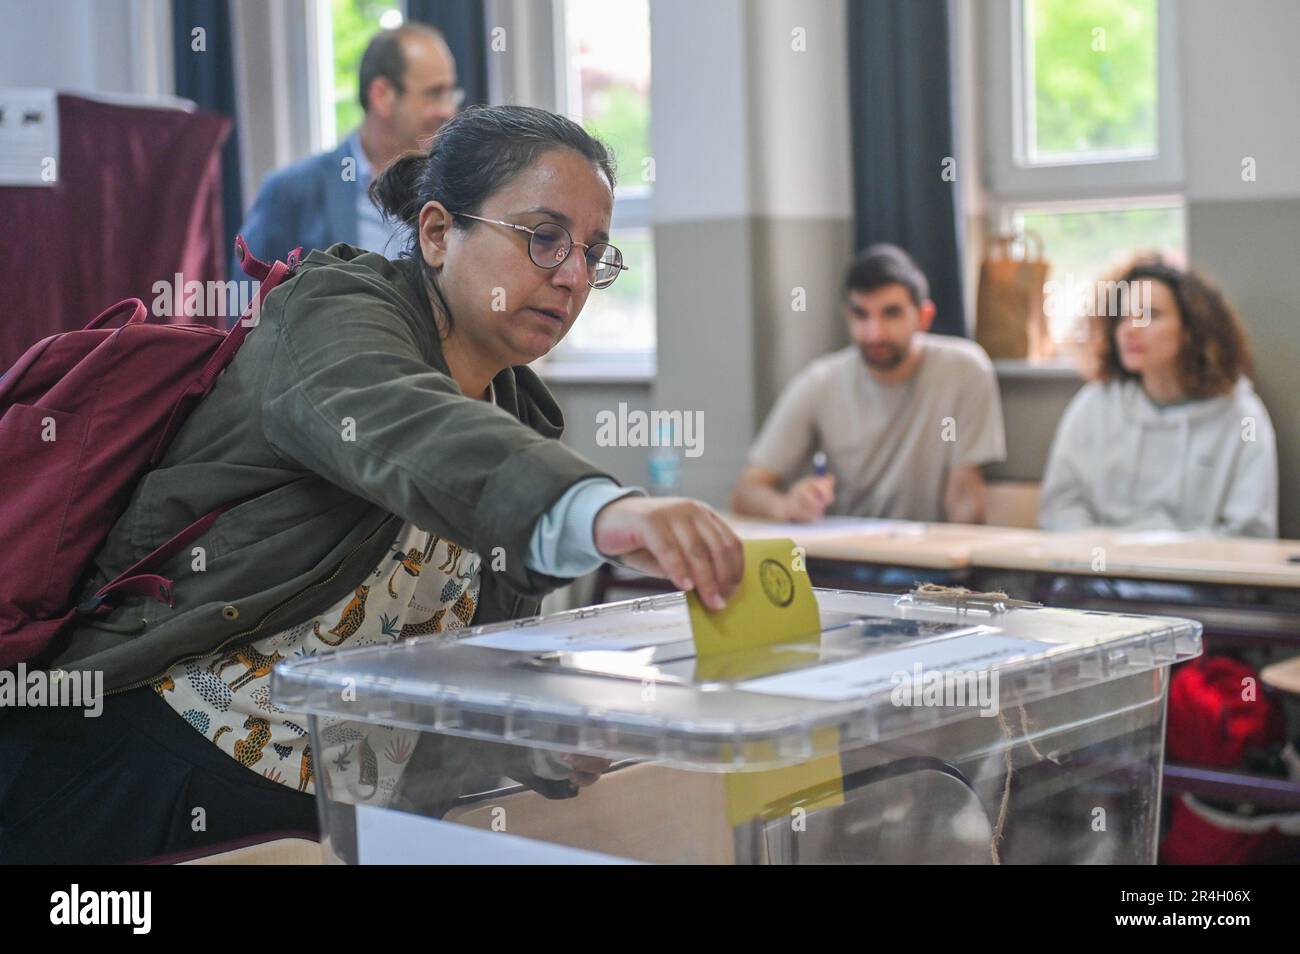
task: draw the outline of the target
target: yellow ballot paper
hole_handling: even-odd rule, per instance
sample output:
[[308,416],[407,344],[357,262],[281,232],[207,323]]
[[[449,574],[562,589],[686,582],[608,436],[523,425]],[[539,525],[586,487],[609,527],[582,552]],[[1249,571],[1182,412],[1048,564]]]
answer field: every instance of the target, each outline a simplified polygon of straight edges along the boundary
[[820,623],[817,603],[803,561],[802,552],[791,539],[743,540],[745,568],[741,583],[724,608],[718,612],[708,609],[693,590],[686,595],[697,658],[797,641],[817,641],[820,637]]
[[[778,769],[752,772],[732,772],[724,776],[728,820],[734,827],[753,820],[769,821],[783,816],[792,817],[797,808],[806,813],[843,804],[842,766],[838,752]],[[815,731],[814,736],[818,747],[838,747],[839,735],[835,727]]]
[[[693,591],[686,595],[697,659],[696,678],[701,681],[744,678],[805,663],[815,657],[821,634],[818,606],[800,551],[790,538],[743,541],[745,566],[742,582],[722,611],[708,610]],[[806,762],[769,771],[728,773],[725,777],[729,822],[736,826],[754,819],[770,820],[800,809],[807,812],[843,803],[841,766],[838,752]],[[838,733],[832,728],[816,733],[818,748],[838,748]]]

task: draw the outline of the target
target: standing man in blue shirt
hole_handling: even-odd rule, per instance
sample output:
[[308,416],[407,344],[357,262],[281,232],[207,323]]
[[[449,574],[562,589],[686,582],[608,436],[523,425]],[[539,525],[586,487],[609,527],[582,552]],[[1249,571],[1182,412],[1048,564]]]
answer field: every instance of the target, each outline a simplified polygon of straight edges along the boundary
[[[465,94],[457,85],[455,61],[441,32],[423,23],[409,23],[374,35],[361,60],[359,93],[365,119],[333,151],[313,156],[273,173],[264,183],[240,231],[253,255],[263,259],[283,258],[296,245],[309,250],[344,242],[387,255],[396,255],[398,250],[388,246],[400,223],[386,224],[366,193],[372,179],[395,158],[410,149],[427,148],[432,135],[454,115]],[[243,274],[235,262],[230,275]]]

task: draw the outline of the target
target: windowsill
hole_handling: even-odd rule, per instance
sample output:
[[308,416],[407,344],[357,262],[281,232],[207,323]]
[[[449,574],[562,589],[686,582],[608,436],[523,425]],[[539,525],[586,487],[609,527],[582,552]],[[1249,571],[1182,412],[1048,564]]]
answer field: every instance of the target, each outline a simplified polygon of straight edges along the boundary
[[998,359],[993,361],[995,372],[999,378],[1059,379],[1064,380],[1082,380],[1082,374],[1077,364],[1069,360],[1034,361],[1025,359]]
[[653,354],[630,358],[621,356],[609,359],[593,357],[581,360],[552,360],[533,368],[544,381],[569,384],[649,383],[654,380],[656,372],[656,362]]

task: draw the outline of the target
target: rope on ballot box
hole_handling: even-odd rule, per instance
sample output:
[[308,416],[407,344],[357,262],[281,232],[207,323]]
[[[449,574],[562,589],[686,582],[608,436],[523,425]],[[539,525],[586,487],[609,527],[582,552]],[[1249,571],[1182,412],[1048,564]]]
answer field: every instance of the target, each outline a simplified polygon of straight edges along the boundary
[[[1012,608],[1041,609],[1043,604],[1014,599],[1002,591],[974,591],[965,587],[944,585],[918,581],[911,592],[901,600],[921,604],[926,603],[951,607],[960,613],[973,609],[994,613],[1000,613]],[[1015,736],[1005,718],[999,701],[997,717],[1006,744],[1004,748],[1005,780],[990,846],[991,856],[994,864],[1000,864],[999,844],[1004,836],[1009,807],[1014,768],[1012,753],[1015,743]],[[1017,707],[1022,736],[1032,755],[1040,762],[1046,758],[1037,748],[1031,736],[1028,716],[1022,702]]]
[[[1001,864],[998,847],[1004,834],[1010,799],[1012,782],[1014,771],[1012,753],[1015,743],[1015,737],[999,706],[997,716],[1006,744],[1004,748],[1005,778],[997,817],[991,841],[991,855],[994,864]],[[1023,704],[1018,704],[1017,708],[1022,735],[1027,746],[1039,762],[1047,758],[1038,751],[1031,737],[1028,716]]]
[[[1015,606],[1030,609],[1041,608],[1041,603],[1033,603],[1020,599],[1012,599],[1000,590],[978,591],[962,586],[948,586],[919,582],[908,595],[914,602],[943,604],[960,612],[977,608],[991,612],[1004,612]],[[1006,778],[1002,784],[1002,796],[997,808],[997,820],[993,827],[993,836],[989,842],[989,851],[995,864],[1001,864],[1002,860],[998,848],[1006,831],[1006,821],[1011,805],[1011,780],[1015,775],[1015,765],[1010,755],[1015,746],[1015,735],[1002,712],[1002,706],[998,704],[997,723],[1007,743],[1001,753],[1006,767]],[[1043,763],[1044,757],[1030,736],[1030,717],[1024,709],[1024,703],[1018,703],[1016,708],[1021,722],[1022,737],[1036,759]]]

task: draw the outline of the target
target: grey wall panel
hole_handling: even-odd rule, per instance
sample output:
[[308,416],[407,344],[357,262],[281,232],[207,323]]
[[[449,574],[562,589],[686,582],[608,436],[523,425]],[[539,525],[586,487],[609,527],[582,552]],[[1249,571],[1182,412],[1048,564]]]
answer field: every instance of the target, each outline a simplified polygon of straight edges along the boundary
[[1002,402],[1007,451],[1006,462],[988,467],[986,474],[990,480],[1041,481],[1053,437],[1065,408],[1084,382],[1078,377],[1034,377],[1010,375],[998,378]]
[[597,443],[597,416],[603,411],[617,412],[620,401],[631,409],[649,409],[653,390],[651,382],[577,383],[547,380],[547,385],[560,404],[566,426],[563,442],[626,485],[645,486],[647,479],[647,447],[602,446]]
[[[810,362],[849,343],[848,335],[840,311],[840,289],[844,273],[852,258],[852,223],[848,220],[758,218],[753,225],[755,290],[754,297],[754,343],[756,367],[756,426],[760,426],[784,386]],[[794,310],[801,298],[803,311]]]
[[682,475],[683,493],[723,507],[741,467],[756,423],[753,316],[755,308],[751,223],[747,217],[690,222],[658,223],[656,229],[658,372],[653,394],[654,409],[704,412],[703,454],[683,461]]
[[1215,278],[1237,310],[1252,340],[1256,368],[1254,382],[1277,431],[1281,496],[1281,536],[1300,539],[1300,405],[1300,199],[1265,201],[1191,201],[1188,205],[1189,260]]

